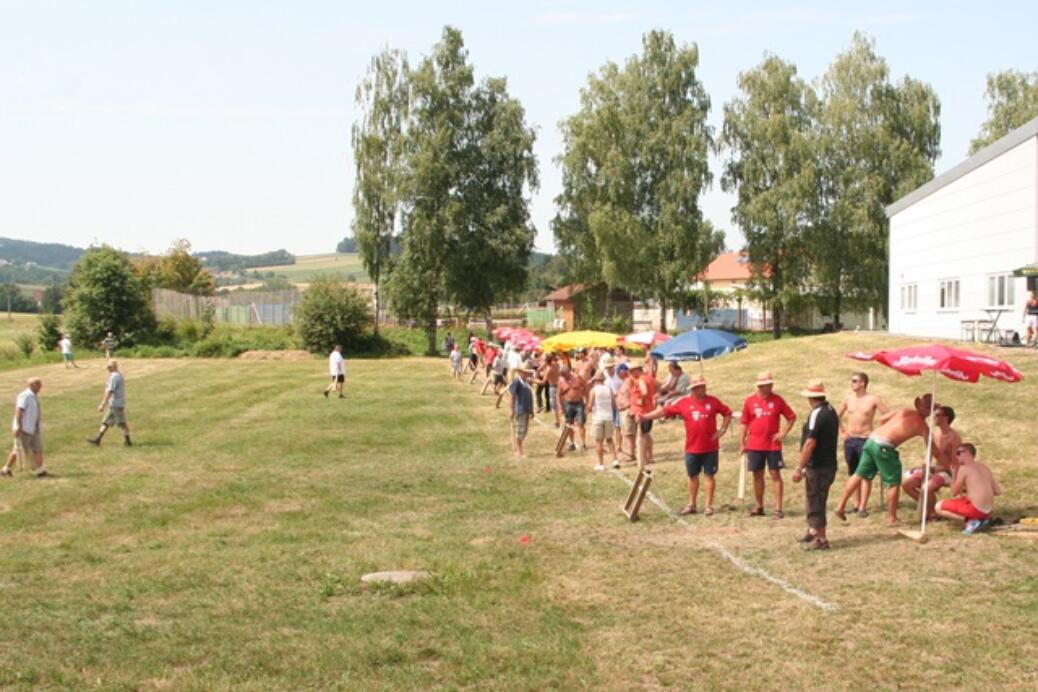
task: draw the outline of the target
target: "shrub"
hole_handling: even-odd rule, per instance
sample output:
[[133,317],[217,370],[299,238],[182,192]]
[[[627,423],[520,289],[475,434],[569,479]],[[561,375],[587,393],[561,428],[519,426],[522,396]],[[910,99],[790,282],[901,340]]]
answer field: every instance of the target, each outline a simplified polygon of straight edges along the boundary
[[39,343],[44,350],[56,347],[63,335],[61,327],[61,318],[56,314],[42,313],[39,318],[39,324],[37,330],[37,334]]
[[156,322],[146,287],[125,254],[106,246],[89,248],[73,269],[63,300],[66,323],[75,341],[82,344],[97,344],[109,330],[125,346],[146,340],[152,335]]
[[26,358],[30,358],[35,350],[36,346],[36,340],[31,334],[25,333],[21,333],[15,336],[14,340],[17,350]]
[[182,320],[176,324],[175,333],[177,341],[191,343],[198,341],[203,337],[203,328],[201,324],[193,320]]
[[302,303],[294,315],[303,347],[312,352],[328,352],[337,344],[341,344],[347,352],[357,351],[366,344],[367,330],[371,320],[368,301],[359,293],[346,283],[325,277],[317,277],[304,294]]

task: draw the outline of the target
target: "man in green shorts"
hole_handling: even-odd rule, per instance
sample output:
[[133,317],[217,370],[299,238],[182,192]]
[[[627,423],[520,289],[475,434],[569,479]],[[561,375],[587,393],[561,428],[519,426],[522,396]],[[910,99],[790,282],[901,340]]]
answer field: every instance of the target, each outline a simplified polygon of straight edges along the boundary
[[96,435],[87,439],[90,444],[99,446],[106,431],[113,426],[118,426],[123,429],[124,439],[124,446],[132,446],[130,432],[125,413],[125,385],[123,377],[118,368],[118,363],[115,359],[108,361],[107,368],[110,374],[106,384],[104,397],[97,411],[103,411],[107,405],[109,409]]
[[846,521],[845,507],[850,497],[855,494],[864,480],[872,480],[878,473],[887,489],[887,502],[888,508],[887,525],[892,526],[897,524],[897,509],[901,484],[902,466],[897,448],[914,437],[920,437],[925,443],[929,430],[926,419],[931,409],[931,394],[926,394],[915,399],[913,407],[891,411],[880,418],[879,425],[871,434],[863,446],[860,461],[854,475],[849,478],[834,514],[842,520]]

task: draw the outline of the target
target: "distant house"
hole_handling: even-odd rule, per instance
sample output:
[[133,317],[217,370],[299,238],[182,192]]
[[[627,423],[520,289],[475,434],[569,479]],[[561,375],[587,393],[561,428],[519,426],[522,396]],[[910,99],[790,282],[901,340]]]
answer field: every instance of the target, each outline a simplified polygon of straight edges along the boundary
[[1033,119],[887,207],[890,224],[889,261],[889,328],[892,333],[950,339],[997,337],[1001,331],[1022,331],[1022,313],[1028,291],[1038,287],[1038,187],[1038,118]]
[[555,328],[567,331],[582,328],[582,321],[586,322],[588,317],[620,316],[630,322],[633,314],[634,300],[629,294],[620,289],[609,290],[605,284],[597,284],[593,285],[577,283],[558,288],[547,295],[540,301],[546,308],[555,312],[558,316]]

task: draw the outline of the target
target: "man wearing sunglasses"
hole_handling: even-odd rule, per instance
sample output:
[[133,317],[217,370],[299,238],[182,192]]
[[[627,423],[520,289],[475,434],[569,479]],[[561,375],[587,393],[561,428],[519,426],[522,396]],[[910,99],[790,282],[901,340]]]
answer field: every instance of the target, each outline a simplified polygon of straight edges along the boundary
[[975,446],[969,443],[961,443],[955,452],[958,463],[951,489],[952,498],[944,500],[936,504],[936,512],[945,518],[965,521],[964,534],[971,535],[988,524],[994,508],[994,497],[1002,494],[1002,490],[989,468],[984,464],[975,460],[976,452]]
[[[956,453],[962,443],[960,435],[950,426],[955,419],[955,411],[949,406],[937,405],[934,412],[932,424],[933,430],[933,456],[935,463],[932,464],[928,488],[928,496],[927,519],[933,519],[937,491],[944,487],[951,487],[958,463]],[[925,478],[925,466],[918,466],[905,473],[902,489],[917,502],[920,500],[921,491]]]
[[[844,438],[844,455],[849,477],[853,477],[859,464],[864,446],[873,429],[876,412],[883,416],[889,412],[889,408],[880,397],[868,393],[869,377],[863,372],[853,374],[850,380],[851,393],[845,397],[836,412],[840,423],[840,431]],[[862,487],[854,493],[854,507],[860,517],[868,517],[867,504],[871,491],[871,481],[862,481]],[[845,413],[848,418],[844,424]]]

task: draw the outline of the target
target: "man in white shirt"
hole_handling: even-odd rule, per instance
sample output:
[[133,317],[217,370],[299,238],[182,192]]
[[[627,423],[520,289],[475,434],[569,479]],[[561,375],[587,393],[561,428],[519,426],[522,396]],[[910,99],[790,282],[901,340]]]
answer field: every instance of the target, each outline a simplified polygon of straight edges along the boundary
[[72,349],[72,343],[69,334],[65,333],[59,342],[59,346],[66,369],[70,367],[74,368],[78,368],[78,366],[74,360],[74,355]]
[[326,399],[333,389],[338,392],[338,398],[343,399],[344,395],[343,390],[346,371],[341,345],[336,345],[329,356],[329,372],[331,379],[330,384],[324,389],[323,394]]
[[42,387],[42,381],[35,377],[28,380],[26,389],[17,396],[12,425],[12,432],[14,440],[14,446],[7,462],[0,471],[0,476],[12,476],[11,465],[18,460],[24,468],[28,456],[32,455],[34,471],[37,477],[50,477],[44,466],[41,425],[42,419],[40,407],[37,395]]

